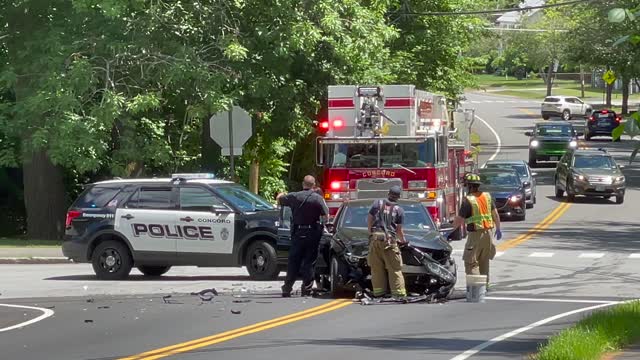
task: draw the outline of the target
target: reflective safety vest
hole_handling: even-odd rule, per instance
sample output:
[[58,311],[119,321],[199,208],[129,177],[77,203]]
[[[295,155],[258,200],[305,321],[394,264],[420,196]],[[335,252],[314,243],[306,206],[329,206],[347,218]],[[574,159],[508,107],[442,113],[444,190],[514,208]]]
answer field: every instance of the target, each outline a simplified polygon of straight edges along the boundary
[[492,201],[491,197],[489,193],[483,192],[479,197],[469,194],[467,198],[472,208],[472,215],[468,218],[464,219],[466,224],[474,224],[476,229],[490,229],[494,227],[494,223],[493,218],[491,212],[491,205]]

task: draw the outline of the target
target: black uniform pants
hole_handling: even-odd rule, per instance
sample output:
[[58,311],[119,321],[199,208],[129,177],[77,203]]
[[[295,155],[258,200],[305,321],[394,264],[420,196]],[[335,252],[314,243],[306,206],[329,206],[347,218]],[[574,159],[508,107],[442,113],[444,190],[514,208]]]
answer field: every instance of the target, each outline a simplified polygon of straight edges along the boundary
[[302,287],[308,289],[312,288],[314,277],[314,270],[318,254],[319,245],[322,235],[322,228],[319,227],[295,229],[292,235],[292,243],[289,251],[287,273],[284,286],[286,290],[290,291],[298,277],[301,276],[303,282]]

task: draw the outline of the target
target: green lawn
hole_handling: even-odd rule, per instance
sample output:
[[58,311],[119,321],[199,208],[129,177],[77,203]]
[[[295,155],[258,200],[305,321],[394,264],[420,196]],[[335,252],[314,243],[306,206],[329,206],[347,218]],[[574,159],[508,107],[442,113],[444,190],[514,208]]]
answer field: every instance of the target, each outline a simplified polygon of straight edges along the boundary
[[[504,87],[516,89],[521,88],[537,88],[546,87],[545,82],[540,78],[518,80],[514,77],[510,76],[507,80],[504,76],[499,76],[484,74],[476,75],[476,79],[480,88],[497,88]],[[576,83],[570,80],[558,80],[554,82],[554,86],[571,85],[575,85]]]
[[640,301],[635,301],[618,305],[595,312],[586,317],[575,325],[560,332],[549,340],[547,344],[542,346],[533,358],[537,360],[599,360],[604,353],[615,351],[634,343],[640,341]]
[[57,247],[61,245],[61,241],[41,240],[30,240],[18,238],[0,238],[0,247]]

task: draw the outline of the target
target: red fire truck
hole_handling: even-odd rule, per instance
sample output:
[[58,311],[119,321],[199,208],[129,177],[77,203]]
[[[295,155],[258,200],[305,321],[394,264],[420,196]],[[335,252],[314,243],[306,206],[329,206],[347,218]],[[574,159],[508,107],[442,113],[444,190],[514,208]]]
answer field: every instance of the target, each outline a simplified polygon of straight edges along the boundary
[[392,185],[400,185],[403,189],[403,197],[422,201],[438,225],[453,220],[463,194],[463,188],[460,180],[464,173],[473,169],[474,164],[464,143],[450,139],[450,118],[445,97],[440,95],[416,89],[414,85],[389,85],[371,86],[341,85],[328,87],[328,117],[321,120],[318,126],[321,135],[317,139],[317,164],[323,167],[321,185],[332,216],[346,199],[384,198]]

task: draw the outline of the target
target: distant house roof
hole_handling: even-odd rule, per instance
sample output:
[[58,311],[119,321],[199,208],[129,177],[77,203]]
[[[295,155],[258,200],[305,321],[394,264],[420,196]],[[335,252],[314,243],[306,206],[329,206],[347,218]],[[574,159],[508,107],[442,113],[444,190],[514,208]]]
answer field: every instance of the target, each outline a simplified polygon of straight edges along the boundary
[[[539,11],[541,9],[533,9],[525,12],[523,11],[511,11],[505,13],[496,20],[497,23],[502,24],[515,24],[521,21],[522,15],[529,16]],[[545,0],[524,0],[519,4],[519,8],[524,8],[536,6],[540,6],[545,4]]]

